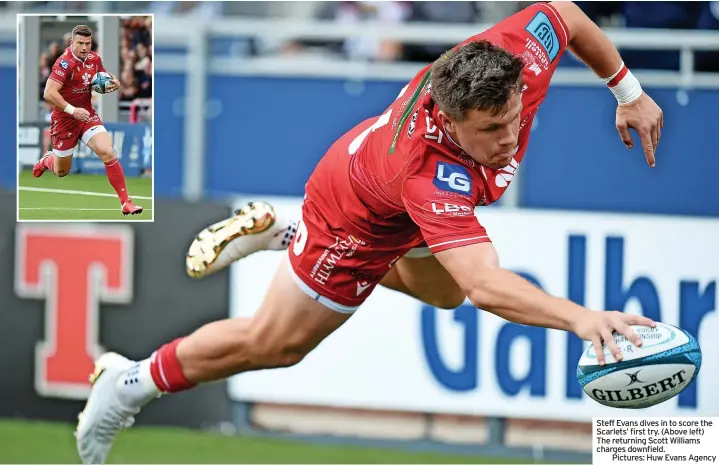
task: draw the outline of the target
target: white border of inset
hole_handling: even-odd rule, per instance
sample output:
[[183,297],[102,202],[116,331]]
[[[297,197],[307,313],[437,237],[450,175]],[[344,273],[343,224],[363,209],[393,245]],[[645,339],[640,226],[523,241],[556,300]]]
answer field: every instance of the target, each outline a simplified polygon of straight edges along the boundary
[[[155,221],[155,153],[155,71],[156,67],[155,54],[155,13],[141,13],[124,13],[120,14],[112,13],[70,14],[62,13],[16,13],[16,80],[17,84],[16,93],[16,184],[15,188],[16,196],[16,223],[36,223],[40,222],[61,223],[151,223]],[[93,18],[110,16],[122,19],[132,17],[150,17],[152,21],[151,32],[152,80],[153,86],[151,99],[151,133],[152,137],[151,146],[151,207],[144,210],[150,214],[150,218],[134,219],[125,218],[111,219],[20,219],[20,172],[19,147],[20,143],[19,134],[20,95],[21,87],[19,80],[21,63],[20,62],[20,26],[23,17],[59,17],[69,18],[76,17],[87,18],[92,21]]]

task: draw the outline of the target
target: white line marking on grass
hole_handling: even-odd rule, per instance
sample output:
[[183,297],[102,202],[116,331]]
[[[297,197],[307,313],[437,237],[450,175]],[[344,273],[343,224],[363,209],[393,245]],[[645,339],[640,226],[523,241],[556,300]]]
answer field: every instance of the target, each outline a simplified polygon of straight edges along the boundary
[[[55,193],[59,194],[82,195],[90,196],[113,197],[117,198],[117,194],[101,193],[85,191],[69,190],[58,189],[42,188],[20,186],[17,190],[26,191],[36,192]],[[152,197],[142,196],[130,196],[131,198],[136,199],[152,199]]]

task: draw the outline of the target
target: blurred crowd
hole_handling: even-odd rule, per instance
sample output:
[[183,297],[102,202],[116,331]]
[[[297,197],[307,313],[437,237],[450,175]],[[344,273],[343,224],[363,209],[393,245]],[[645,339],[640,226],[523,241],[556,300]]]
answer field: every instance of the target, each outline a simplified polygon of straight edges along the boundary
[[[366,21],[380,21],[388,25],[421,23],[490,24],[497,22],[535,2],[511,1],[343,1],[319,2],[314,1],[284,2],[150,2],[147,7],[157,15],[187,16],[206,21],[228,16],[277,17],[328,20],[346,24],[354,24]],[[719,1],[682,2],[677,1],[608,2],[576,1],[589,17],[602,27],[719,30]],[[294,41],[282,44],[278,51],[284,55],[311,52],[334,55],[339,58],[389,62],[396,61],[431,62],[453,44],[427,45],[410,45],[399,42],[368,37],[348,39],[340,42],[314,41]],[[631,68],[678,70],[680,66],[679,52],[635,50],[621,50],[625,61]],[[695,57],[695,70],[719,72],[719,52],[698,52]],[[266,53],[267,49],[250,42],[245,49],[257,54]],[[585,66],[569,55],[559,65],[566,66]]]
[[[607,2],[582,1],[577,3],[588,16],[601,26],[654,29],[719,30],[719,1],[687,1]],[[668,53],[664,51],[652,51],[622,50],[622,55],[626,63],[632,68],[678,70],[680,60],[679,53]],[[695,69],[699,71],[719,72],[719,51],[697,52],[695,56]]]
[[[127,102],[139,98],[152,98],[152,18],[148,16],[139,16],[122,20],[120,31],[120,70],[108,69],[108,72],[117,76],[121,83],[120,100]],[[44,50],[40,56],[40,72],[39,97],[41,101],[43,92],[52,67],[55,62],[70,44],[71,35],[68,31],[60,40],[53,40],[43,44]],[[50,105],[44,102],[46,117],[48,121],[52,110]],[[92,50],[97,52],[98,48],[97,36],[93,34]]]
[[152,98],[152,16],[140,16],[123,20],[121,26],[121,36],[120,40],[121,52],[120,56],[121,60],[120,83],[121,81],[120,97],[121,101],[129,101],[139,98]]
[[[534,2],[518,1],[395,1],[321,1],[233,2],[201,1],[97,2],[5,2],[8,8],[30,11],[57,10],[59,6],[66,11],[88,12],[101,11],[121,13],[127,11],[154,13],[158,17],[190,17],[194,20],[207,22],[224,17],[239,17],[262,18],[275,17],[328,20],[346,24],[353,24],[365,21],[380,21],[388,25],[420,23],[488,24],[495,23]],[[719,1],[684,2],[680,1],[613,2],[577,1],[578,5],[600,26],[624,28],[698,29],[719,30]],[[283,43],[278,46],[266,47],[253,38],[245,39],[243,47],[232,43],[233,50],[241,49],[251,54],[281,53],[286,54],[319,53],[341,59],[358,59],[370,61],[431,61],[452,44],[428,45],[411,45],[368,37],[333,42],[300,40]],[[679,70],[679,52],[621,50],[630,68]],[[136,83],[129,86],[139,94],[150,86],[137,77],[143,71],[137,67],[153,58],[146,54],[150,50],[145,43],[136,41],[133,60],[137,60],[134,70]],[[696,69],[702,71],[719,71],[719,56],[716,51],[696,54]],[[560,65],[566,66],[583,66],[568,56]],[[129,70],[124,76],[130,80]]]
[[[535,2],[451,2],[362,1],[358,2],[325,2],[315,12],[314,17],[350,24],[368,20],[378,20],[389,24],[430,22],[463,24],[480,23],[494,23]],[[719,2],[683,2],[661,1],[637,2],[605,2],[581,1],[576,3],[596,23],[604,27],[719,30]],[[311,46],[325,46],[346,57],[353,58],[363,58],[376,61],[408,61],[431,62],[452,44],[440,45],[407,45],[391,41],[381,41],[370,38],[360,38],[332,44],[292,43],[284,50],[296,50]],[[678,70],[680,65],[679,52],[622,50],[623,58],[630,68]],[[701,52],[696,55],[695,69],[699,71],[719,71],[719,52]],[[584,66],[577,60],[568,55],[560,64],[568,66]]]

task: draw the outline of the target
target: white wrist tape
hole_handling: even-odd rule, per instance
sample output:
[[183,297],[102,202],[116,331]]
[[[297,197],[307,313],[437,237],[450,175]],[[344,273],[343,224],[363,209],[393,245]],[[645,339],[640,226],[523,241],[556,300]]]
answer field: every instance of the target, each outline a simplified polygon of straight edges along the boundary
[[625,104],[633,102],[640,97],[643,91],[639,82],[622,61],[622,63],[619,70],[608,78],[602,78],[602,81],[608,86],[610,90],[615,96],[619,104]]
[[65,112],[71,115],[74,113],[75,109],[75,107],[68,103],[64,110],[64,112]]

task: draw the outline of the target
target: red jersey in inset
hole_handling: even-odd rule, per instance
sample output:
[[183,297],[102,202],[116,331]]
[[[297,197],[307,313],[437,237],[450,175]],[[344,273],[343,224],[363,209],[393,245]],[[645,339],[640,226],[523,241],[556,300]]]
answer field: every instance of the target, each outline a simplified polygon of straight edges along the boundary
[[524,60],[521,122],[517,150],[509,166],[496,170],[479,165],[448,137],[437,117],[438,109],[431,97],[430,65],[420,71],[402,91],[396,100],[382,115],[363,122],[340,139],[322,160],[316,170],[323,182],[308,182],[307,192],[325,211],[336,211],[338,205],[345,229],[375,243],[377,247],[400,250],[426,243],[432,252],[490,240],[487,233],[474,214],[475,206],[491,204],[499,199],[511,182],[526,152],[534,115],[545,97],[552,76],[568,44],[567,28],[556,10],[549,4],[535,4],[504,20],[488,30],[465,41],[488,40]]
[[[76,107],[82,108],[90,112],[93,111],[91,100],[91,82],[94,75],[99,72],[105,72],[100,55],[90,51],[84,61],[74,55],[69,47],[64,52],[56,61],[52,68],[49,78],[62,84],[60,91],[60,95],[70,104]],[[52,117],[73,117],[60,109],[54,108]]]

